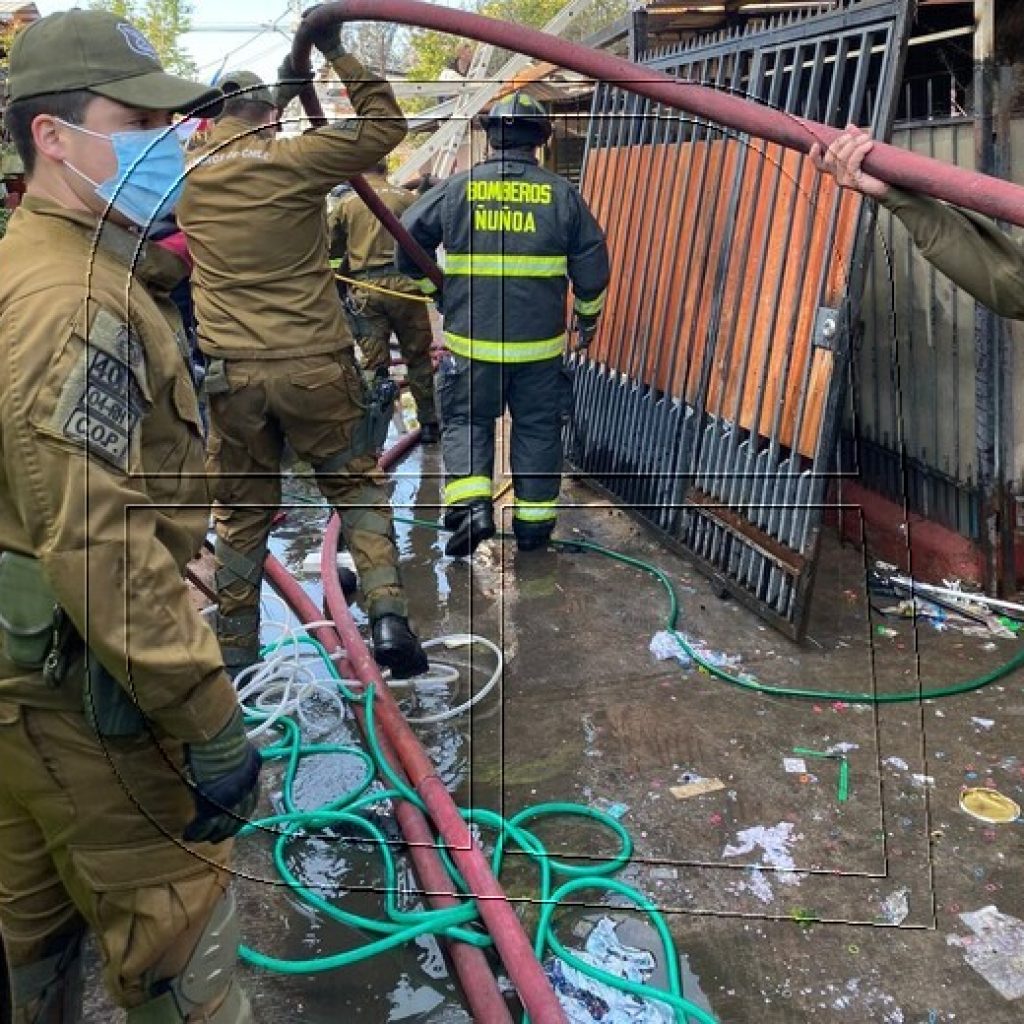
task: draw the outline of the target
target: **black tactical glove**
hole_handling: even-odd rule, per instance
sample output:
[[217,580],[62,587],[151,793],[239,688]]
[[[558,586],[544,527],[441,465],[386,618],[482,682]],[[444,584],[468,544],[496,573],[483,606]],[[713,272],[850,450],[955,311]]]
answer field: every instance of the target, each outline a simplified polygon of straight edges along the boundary
[[598,317],[594,316],[585,316],[581,314],[577,314],[576,326],[577,330],[577,338],[576,351],[583,351],[587,350],[597,332],[598,324]]
[[313,81],[312,74],[301,76],[296,71],[290,53],[282,62],[278,70],[278,81],[272,91],[272,97],[277,108],[282,111],[287,107],[290,102],[299,96],[305,86]]
[[[341,26],[340,22],[336,21],[330,25],[314,32],[310,37],[312,43],[326,59],[331,60],[337,59],[345,53],[342,43]],[[305,19],[324,5],[317,4],[302,12],[302,18]]]
[[242,711],[238,707],[226,726],[210,741],[185,745],[185,762],[193,784],[193,796],[196,806],[196,815],[183,832],[186,842],[205,842],[218,843],[236,834],[248,821],[258,803],[261,760],[257,747],[246,736]]

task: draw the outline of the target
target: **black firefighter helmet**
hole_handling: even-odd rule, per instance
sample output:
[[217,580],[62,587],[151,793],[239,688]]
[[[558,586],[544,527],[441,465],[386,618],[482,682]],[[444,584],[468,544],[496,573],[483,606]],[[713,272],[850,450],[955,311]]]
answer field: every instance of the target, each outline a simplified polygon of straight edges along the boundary
[[480,122],[487,134],[489,142],[494,149],[538,147],[546,143],[552,132],[551,120],[541,104],[525,92],[517,91],[495,103],[487,114],[481,116]]

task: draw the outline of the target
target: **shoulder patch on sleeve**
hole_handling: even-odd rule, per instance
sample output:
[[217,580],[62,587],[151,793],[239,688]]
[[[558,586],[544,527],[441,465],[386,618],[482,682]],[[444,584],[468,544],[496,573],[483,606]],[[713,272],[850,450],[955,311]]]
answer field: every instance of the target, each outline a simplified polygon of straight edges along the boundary
[[141,340],[131,326],[101,309],[94,318],[85,338],[81,338],[81,352],[64,382],[49,425],[53,432],[78,445],[124,472],[128,471],[130,446],[138,443],[140,421],[151,401],[146,373],[145,355]]
[[362,118],[356,116],[332,122],[327,128],[332,134],[336,134],[349,141],[355,141],[359,138],[362,128]]

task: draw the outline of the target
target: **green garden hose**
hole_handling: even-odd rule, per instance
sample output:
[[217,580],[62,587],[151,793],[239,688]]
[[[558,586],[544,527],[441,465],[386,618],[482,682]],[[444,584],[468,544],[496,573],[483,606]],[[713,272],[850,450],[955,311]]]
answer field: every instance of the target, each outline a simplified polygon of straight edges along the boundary
[[[450,909],[404,911],[397,905],[398,873],[388,839],[378,825],[360,811],[398,798],[425,809],[417,793],[392,771],[379,746],[374,719],[374,687],[357,694],[345,686],[322,646],[312,638],[301,636],[263,650],[269,657],[286,644],[296,643],[313,649],[347,701],[363,703],[369,754],[357,747],[333,744],[303,745],[298,725],[286,717],[274,723],[282,738],[262,751],[264,759],[285,761],[284,812],[251,822],[241,834],[270,829],[276,836],[273,855],[276,870],[299,898],[326,917],[379,937],[352,950],[332,955],[295,960],[272,957],[243,945],[239,956],[251,965],[286,974],[307,974],[349,966],[428,934],[487,948],[492,940],[480,931],[473,901],[440,839],[437,849],[466,901]],[[630,836],[618,820],[596,809],[568,802],[530,806],[509,819],[481,808],[462,809],[463,818],[495,832],[492,869],[499,878],[510,842],[538,867],[541,911],[535,938],[535,954],[541,959],[548,950],[585,975],[620,990],[670,1006],[677,1021],[715,1024],[714,1017],[685,998],[679,973],[678,956],[665,920],[645,895],[609,876],[627,865],[633,852]],[[627,899],[651,919],[664,947],[668,986],[666,990],[631,982],[589,965],[563,946],[554,932],[554,913],[565,898],[584,889],[612,892]],[[289,845],[309,832],[338,824],[361,831],[379,849],[384,865],[385,921],[344,911],[310,889],[289,867],[286,856]],[[680,608],[673,581],[657,566],[591,542],[554,540],[555,547],[596,553],[655,577],[669,597],[666,627],[686,655],[709,675],[731,685],[768,696],[876,705],[912,702],[956,696],[978,690],[1011,674],[1024,664],[1024,652],[978,677],[940,688],[903,693],[849,692],[764,684],[726,670],[703,657],[677,630]],[[583,868],[555,860],[525,823],[556,815],[581,817],[604,826],[619,839],[619,851],[607,861]],[[360,758],[364,764],[364,777],[352,790],[313,810],[299,810],[292,791],[302,757],[327,754]],[[436,530],[437,522],[395,516],[397,522]],[[389,782],[390,789],[373,788],[378,773]],[[554,888],[553,878],[560,875],[568,880]],[[250,720],[259,721],[264,715],[249,711]]]
[[[644,572],[658,580],[666,591],[669,607],[665,629],[670,632],[684,653],[711,676],[735,686],[769,696],[803,699],[839,701],[850,704],[883,705],[937,699],[965,694],[981,689],[1011,674],[1024,665],[1024,650],[1003,664],[981,675],[956,684],[931,690],[920,690],[903,693],[877,693],[832,691],[810,688],[762,684],[749,677],[733,674],[703,658],[677,630],[680,608],[673,583],[664,571],[652,564],[620,553],[592,542],[553,540],[549,543],[558,548],[593,552]],[[394,517],[396,522],[441,530],[437,523],[426,520]],[[499,533],[495,536],[513,539],[508,533]]]
[[[376,937],[347,952],[295,960],[274,957],[242,944],[240,958],[255,967],[289,975],[317,973],[352,965],[428,934],[487,948],[492,940],[474,926],[479,918],[473,901],[439,839],[439,851],[465,901],[450,909],[405,911],[398,906],[399,877],[388,837],[363,811],[391,800],[406,800],[425,811],[421,798],[392,769],[381,753],[374,721],[374,686],[355,693],[339,678],[335,665],[318,641],[306,636],[291,638],[262,650],[262,657],[270,658],[292,643],[313,649],[345,700],[364,706],[368,751],[342,744],[302,744],[299,726],[287,716],[275,721],[281,739],[261,751],[264,759],[284,762],[283,812],[252,821],[240,834],[268,831],[275,835],[273,857],[276,871],[298,898],[325,917]],[[464,819],[494,831],[497,836],[492,861],[494,874],[499,877],[511,842],[536,865],[540,878],[539,901],[543,909],[534,942],[538,959],[549,949],[586,975],[645,999],[660,1001],[670,1007],[677,1021],[716,1024],[714,1017],[685,998],[678,968],[678,956],[663,917],[642,893],[608,876],[627,866],[632,852],[632,842],[621,822],[599,810],[568,802],[530,806],[509,819],[482,808],[461,809]],[[624,896],[651,918],[665,950],[668,986],[666,991],[616,977],[572,956],[554,935],[553,916],[563,898],[582,889],[608,891]],[[288,846],[311,832],[338,824],[362,832],[380,853],[384,865],[385,920],[346,912],[305,884],[288,863]],[[610,860],[583,868],[555,860],[525,823],[556,815],[581,817],[604,826],[616,836],[620,849]],[[313,810],[301,810],[294,800],[294,786],[302,757],[319,755],[358,757],[364,764],[363,778],[350,791]],[[263,712],[247,710],[247,719],[254,724],[267,717]],[[373,788],[378,772],[390,785],[388,789]],[[554,890],[553,877],[562,875],[569,880]]]

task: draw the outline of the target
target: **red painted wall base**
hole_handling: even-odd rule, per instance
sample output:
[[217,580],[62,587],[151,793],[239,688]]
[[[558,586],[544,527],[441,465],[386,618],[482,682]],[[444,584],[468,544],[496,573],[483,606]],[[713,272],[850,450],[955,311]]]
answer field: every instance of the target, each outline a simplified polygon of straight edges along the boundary
[[[866,545],[871,557],[894,564],[920,581],[939,583],[944,579],[955,578],[981,586],[983,579],[983,556],[979,546],[956,532],[913,513],[907,513],[902,506],[855,482],[844,480],[840,489],[832,487],[831,498],[834,503],[826,515],[826,522],[839,529],[843,539],[859,546]],[[1023,561],[1019,548],[1017,574],[1020,579]]]

